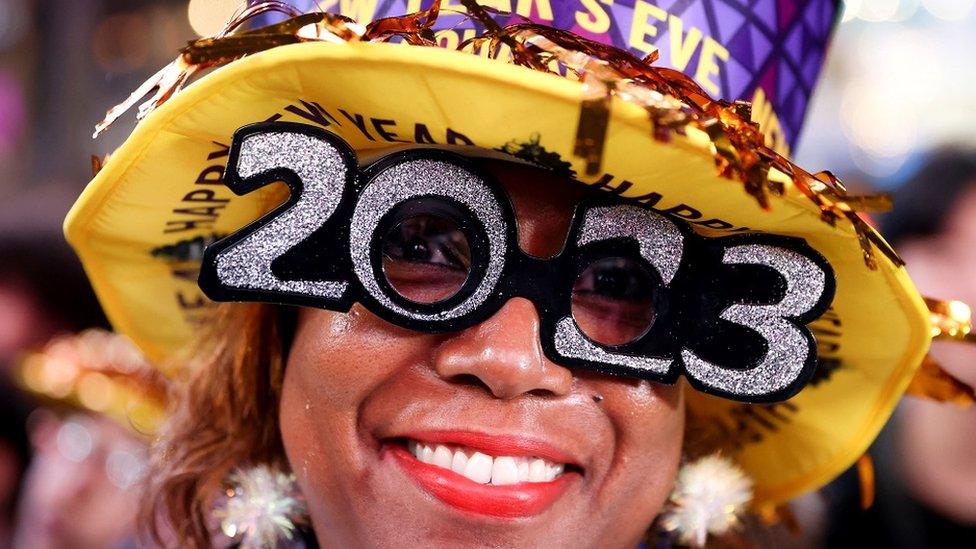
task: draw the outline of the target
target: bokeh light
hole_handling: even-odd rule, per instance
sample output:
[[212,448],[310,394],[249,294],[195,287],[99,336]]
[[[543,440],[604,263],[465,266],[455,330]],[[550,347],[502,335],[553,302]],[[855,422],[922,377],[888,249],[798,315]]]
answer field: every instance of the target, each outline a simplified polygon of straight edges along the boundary
[[122,448],[113,449],[107,456],[105,466],[106,475],[111,483],[121,490],[126,490],[131,488],[141,480],[145,474],[147,467],[147,462],[144,451],[137,447],[128,449]]
[[83,461],[88,458],[94,448],[94,441],[89,430],[79,422],[68,420],[60,427],[56,436],[56,442],[59,453],[67,460],[78,463]]
[[949,21],[958,21],[964,19],[972,13],[976,0],[921,0],[927,11],[937,18]]
[[110,407],[114,400],[115,396],[114,386],[108,378],[103,374],[95,372],[85,374],[79,382],[77,388],[77,395],[78,399],[83,406],[94,411],[104,411]]
[[842,22],[848,22],[854,20],[860,20],[870,22],[895,22],[908,20],[916,14],[920,5],[920,0],[848,0],[843,3],[844,7]]
[[28,13],[24,0],[2,0],[0,3],[0,50],[8,48],[17,43],[26,33],[29,23]]
[[148,18],[143,12],[127,12],[113,15],[104,19],[96,28],[92,43],[92,50],[94,58],[101,69],[108,72],[128,72],[145,68],[150,57],[150,43],[144,39],[151,31],[151,26]]
[[[857,3],[857,7],[856,16],[862,20],[876,22],[888,20],[895,16],[898,11],[899,4],[899,0],[865,0]],[[851,6],[852,11],[855,7]]]
[[976,5],[976,0],[845,0],[842,22],[858,20],[869,22],[894,22],[905,21],[915,17],[920,7],[924,7],[926,12],[936,18],[947,21],[957,21],[962,20],[972,14]]
[[16,78],[5,70],[0,69],[0,114],[0,153],[0,157],[10,153],[21,138],[26,122],[26,107],[24,95],[20,84]]
[[246,6],[246,0],[190,0],[187,11],[190,24],[194,31],[201,36],[212,36],[220,32],[237,11]]
[[796,157],[803,166],[829,166],[846,179],[864,177],[877,186],[895,185],[909,174],[920,152],[949,142],[976,142],[976,127],[973,123],[973,114],[976,110],[976,96],[971,91],[976,84],[976,68],[971,61],[971,52],[963,44],[971,43],[976,30],[976,0],[848,0],[825,70],[825,78],[814,94],[807,126]]

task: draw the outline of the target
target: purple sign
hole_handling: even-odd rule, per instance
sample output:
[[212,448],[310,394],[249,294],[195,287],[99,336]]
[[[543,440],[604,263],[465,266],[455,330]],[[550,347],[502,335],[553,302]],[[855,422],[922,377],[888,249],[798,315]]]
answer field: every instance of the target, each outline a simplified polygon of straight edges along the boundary
[[[742,99],[753,102],[753,119],[761,124],[769,145],[787,155],[802,126],[808,101],[821,69],[832,29],[837,19],[839,4],[838,0],[479,0],[480,4],[529,18],[537,22],[572,31],[588,38],[628,50],[640,58],[658,50],[660,64],[677,69],[692,77],[711,95],[730,100]],[[292,5],[304,9],[320,9],[345,15],[364,23],[380,18],[413,12],[431,6],[432,0],[291,0]],[[460,14],[467,10],[456,0],[442,0],[440,16],[435,26],[442,46],[453,47],[479,30],[471,20]]]

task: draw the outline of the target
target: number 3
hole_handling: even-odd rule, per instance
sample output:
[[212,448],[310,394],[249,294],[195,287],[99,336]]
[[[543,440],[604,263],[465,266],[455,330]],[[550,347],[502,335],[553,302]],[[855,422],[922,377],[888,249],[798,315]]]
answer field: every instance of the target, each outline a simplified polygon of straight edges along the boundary
[[756,367],[744,370],[725,368],[702,359],[686,347],[682,348],[681,356],[686,372],[706,388],[718,393],[760,397],[764,400],[770,399],[772,395],[793,393],[805,380],[804,372],[812,368],[816,351],[815,342],[801,319],[817,308],[828,293],[828,279],[825,270],[811,259],[797,252],[782,247],[763,244],[748,244],[730,247],[724,251],[723,263],[728,265],[745,264],[764,265],[774,269],[786,279],[786,293],[778,303],[768,305],[732,304],[721,313],[720,318],[749,328],[757,332],[767,341],[768,351]]

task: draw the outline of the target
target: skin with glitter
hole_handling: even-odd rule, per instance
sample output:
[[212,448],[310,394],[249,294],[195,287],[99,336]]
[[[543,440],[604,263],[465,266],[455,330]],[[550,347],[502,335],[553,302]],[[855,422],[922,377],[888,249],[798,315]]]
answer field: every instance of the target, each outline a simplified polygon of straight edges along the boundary
[[[514,297],[491,318],[466,330],[447,334],[418,333],[395,327],[357,305],[347,314],[303,308],[286,369],[280,412],[281,433],[287,455],[306,500],[316,534],[323,546],[387,546],[409,544],[448,546],[504,546],[634,547],[659,513],[673,485],[681,453],[685,406],[681,386],[665,386],[639,380],[607,377],[561,367],[545,359],[539,340],[539,316],[531,302]],[[512,199],[519,224],[520,247],[537,256],[553,256],[563,245],[573,209],[586,190],[539,171],[500,163],[490,167]],[[449,451],[466,454],[467,470],[460,474],[438,460]],[[531,464],[549,470],[531,482],[515,475],[515,464]],[[554,184],[566,189],[554,197],[542,193]]]

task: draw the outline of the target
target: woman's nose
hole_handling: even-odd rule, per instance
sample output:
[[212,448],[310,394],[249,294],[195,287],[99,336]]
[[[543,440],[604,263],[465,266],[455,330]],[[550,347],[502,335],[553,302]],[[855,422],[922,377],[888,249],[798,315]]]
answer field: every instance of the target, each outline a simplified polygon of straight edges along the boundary
[[456,380],[469,376],[477,378],[496,398],[509,399],[531,392],[560,396],[569,393],[572,387],[572,375],[569,370],[552,363],[544,355],[541,346],[539,332],[540,320],[534,305],[524,298],[512,298],[495,315],[447,340],[437,351],[434,362],[436,372],[445,380]]

